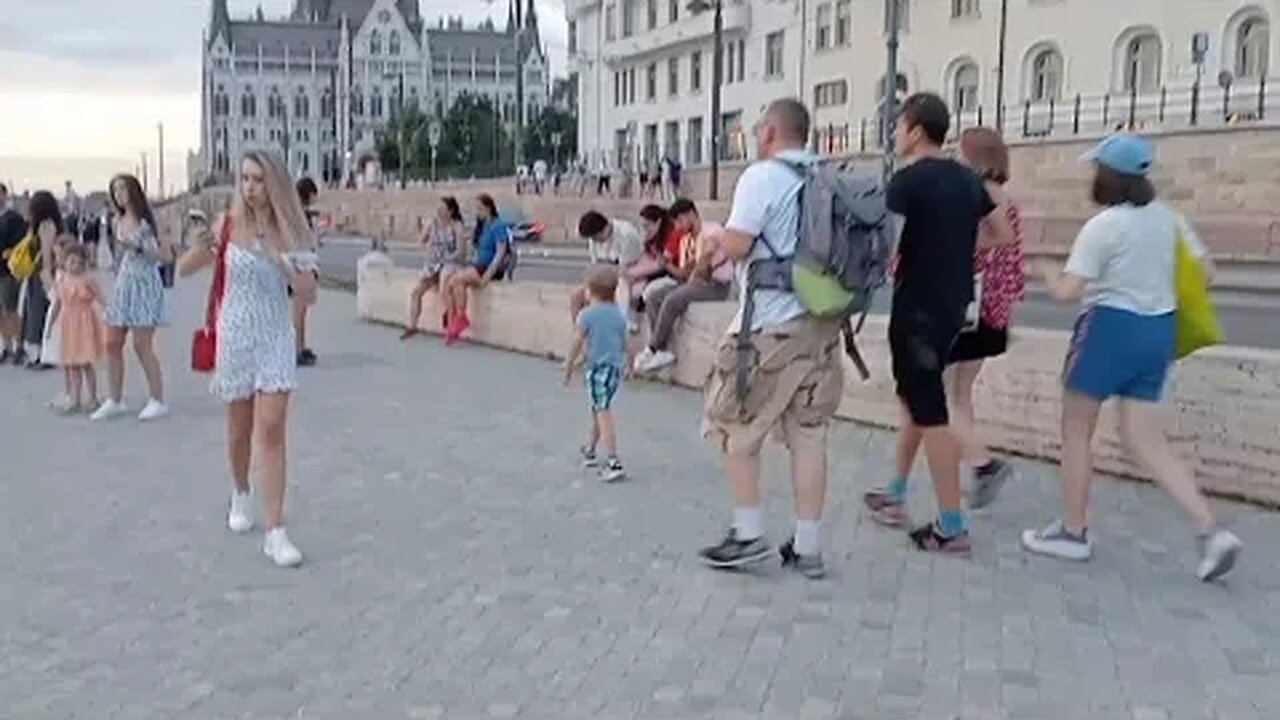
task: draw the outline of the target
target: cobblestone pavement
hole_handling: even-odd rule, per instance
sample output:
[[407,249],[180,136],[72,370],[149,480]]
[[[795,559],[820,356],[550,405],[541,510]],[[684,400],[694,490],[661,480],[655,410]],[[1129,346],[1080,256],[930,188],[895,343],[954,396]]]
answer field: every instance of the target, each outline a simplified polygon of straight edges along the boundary
[[[356,324],[350,295],[326,294],[313,329],[322,364],[305,372],[292,429],[290,527],[308,562],[295,572],[272,568],[260,552],[259,537],[233,537],[222,528],[227,484],[221,410],[204,392],[204,380],[184,370],[187,341],[198,315],[199,289],[180,289],[173,328],[163,334],[174,417],[149,427],[128,419],[101,426],[53,416],[43,405],[61,386],[57,375],[0,370],[4,425],[0,437],[0,718],[628,718],[1277,718],[1280,714],[1280,573],[1275,516],[1246,506],[1222,504],[1223,517],[1250,543],[1242,565],[1225,585],[1202,586],[1191,575],[1194,549],[1185,524],[1165,497],[1145,486],[1104,479],[1096,490],[1098,556],[1086,566],[1026,557],[1017,547],[1018,529],[1046,519],[1058,500],[1054,468],[1025,461],[995,509],[976,518],[974,559],[925,557],[859,516],[857,494],[886,475],[892,439],[887,433],[844,424],[836,431],[830,511],[823,531],[832,577],[812,583],[770,564],[753,573],[719,574],[699,567],[692,552],[725,527],[727,502],[715,457],[696,437],[698,399],[690,392],[631,384],[621,399],[621,432],[632,481],[605,487],[577,467],[575,452],[585,419],[582,391],[561,389],[552,363],[479,348],[443,349],[435,338],[400,344],[390,329]],[[789,532],[790,502],[779,455],[769,460],[768,526],[775,541]],[[912,492],[919,515],[932,503],[922,482]],[[142,378],[130,367],[129,397],[137,408]]]

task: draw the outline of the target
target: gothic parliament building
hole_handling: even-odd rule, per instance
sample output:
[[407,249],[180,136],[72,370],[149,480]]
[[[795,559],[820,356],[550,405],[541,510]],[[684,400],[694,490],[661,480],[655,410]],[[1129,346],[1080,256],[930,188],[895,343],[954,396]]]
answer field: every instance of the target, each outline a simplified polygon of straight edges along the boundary
[[533,1],[509,0],[508,22],[502,30],[487,20],[474,27],[465,27],[461,18],[441,19],[431,26],[423,21],[417,0],[296,0],[288,18],[267,20],[260,10],[253,18],[231,19],[226,0],[212,0],[210,21],[204,37],[202,59],[202,116],[197,181],[232,179],[238,158],[245,150],[269,147],[281,151],[295,176],[310,176],[328,183],[342,182],[361,172],[364,163],[375,155],[376,138],[403,101],[434,117],[441,117],[459,95],[470,94],[494,98],[509,126],[518,122],[517,70],[524,73],[523,94],[526,121],[548,102],[550,81],[546,52],[540,37]]

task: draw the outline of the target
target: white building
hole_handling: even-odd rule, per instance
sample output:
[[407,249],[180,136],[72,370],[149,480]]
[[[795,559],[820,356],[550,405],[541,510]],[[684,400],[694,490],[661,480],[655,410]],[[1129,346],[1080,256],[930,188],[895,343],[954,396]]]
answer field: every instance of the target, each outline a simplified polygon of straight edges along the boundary
[[[1279,0],[907,0],[900,0],[902,20],[899,85],[908,91],[931,90],[943,95],[957,112],[957,125],[994,124],[999,103],[1007,135],[1096,134],[1122,127],[1188,127],[1192,122],[1192,91],[1198,72],[1203,78],[1194,115],[1196,125],[1280,120],[1280,103],[1266,82],[1270,59],[1280,52],[1269,21],[1280,12]],[[835,154],[876,146],[885,62],[886,0],[724,0],[725,78],[722,121],[727,128],[724,157],[738,157],[746,144],[743,132],[770,100],[787,95],[802,97],[814,112],[814,146]],[[678,150],[688,165],[702,164],[708,157],[712,42],[710,13],[691,16],[682,4],[663,0],[568,0],[571,69],[579,74],[580,146],[589,154],[609,151],[616,161],[619,155]],[[1193,37],[1208,42],[1202,65],[1193,62]],[[1003,103],[997,102],[1002,28],[1004,39]],[[1219,88],[1220,72],[1231,76],[1230,91]]]
[[516,122],[517,56],[523,71],[526,120],[549,101],[548,60],[541,42],[533,0],[521,18],[515,5],[510,5],[507,27],[500,31],[490,22],[464,29],[461,19],[440,20],[434,27],[422,22],[417,0],[297,0],[288,19],[269,20],[260,15],[246,20],[231,20],[225,0],[212,0],[211,20],[205,36],[203,58],[201,167],[206,177],[227,178],[237,157],[248,148],[274,147],[284,152],[295,175],[311,175],[332,182],[352,175],[373,151],[376,139],[402,101],[438,118],[463,93],[494,97],[508,123]]

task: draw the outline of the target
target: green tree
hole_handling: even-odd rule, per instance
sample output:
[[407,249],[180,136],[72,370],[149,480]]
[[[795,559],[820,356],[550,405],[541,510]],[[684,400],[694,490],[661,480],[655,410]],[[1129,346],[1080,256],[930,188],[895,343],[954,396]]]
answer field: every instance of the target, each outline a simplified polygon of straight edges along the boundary
[[[510,147],[510,138],[490,97],[462,93],[454,102],[447,112],[441,124],[441,137],[439,146],[438,171],[440,175],[489,177],[510,174],[513,168]],[[424,157],[429,161],[429,147]]]
[[402,113],[398,113],[386,127],[378,144],[378,157],[384,172],[398,173],[399,169],[401,149],[400,145],[402,138],[406,148],[405,161],[406,178],[418,178],[425,177],[424,164],[429,162],[429,149],[424,150],[427,140],[427,129],[430,119],[417,108],[410,106]]
[[565,108],[552,105],[543,108],[536,118],[525,128],[524,143],[524,155],[529,163],[541,159],[551,163],[563,163],[577,155],[577,115]]

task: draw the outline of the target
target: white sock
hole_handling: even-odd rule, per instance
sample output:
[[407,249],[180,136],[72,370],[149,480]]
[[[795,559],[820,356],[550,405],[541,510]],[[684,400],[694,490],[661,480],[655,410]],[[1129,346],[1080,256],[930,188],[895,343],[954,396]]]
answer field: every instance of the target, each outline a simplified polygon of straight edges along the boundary
[[740,541],[749,541],[762,537],[763,533],[762,526],[762,512],[760,507],[734,508],[734,515],[733,526],[735,538]]
[[797,554],[805,556],[819,554],[819,540],[820,520],[797,520],[794,537],[793,548]]

